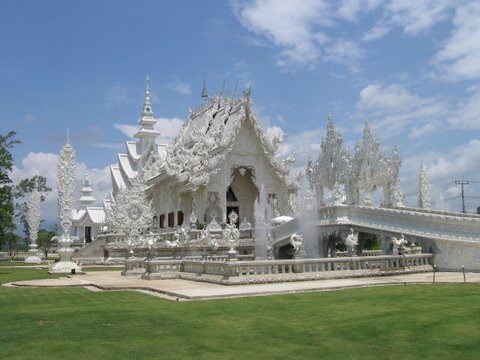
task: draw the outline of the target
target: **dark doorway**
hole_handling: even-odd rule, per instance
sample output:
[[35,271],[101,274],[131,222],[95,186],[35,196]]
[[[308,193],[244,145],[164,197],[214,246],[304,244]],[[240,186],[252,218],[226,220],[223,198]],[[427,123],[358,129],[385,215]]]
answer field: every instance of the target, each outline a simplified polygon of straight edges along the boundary
[[85,241],[86,243],[90,243],[92,240],[91,227],[89,226],[87,227],[85,227]]
[[237,227],[238,229],[239,225],[240,217],[239,211],[239,207],[237,206],[227,206],[227,224],[229,221],[229,214],[233,211],[235,211],[237,215],[238,215],[237,220],[235,224]]

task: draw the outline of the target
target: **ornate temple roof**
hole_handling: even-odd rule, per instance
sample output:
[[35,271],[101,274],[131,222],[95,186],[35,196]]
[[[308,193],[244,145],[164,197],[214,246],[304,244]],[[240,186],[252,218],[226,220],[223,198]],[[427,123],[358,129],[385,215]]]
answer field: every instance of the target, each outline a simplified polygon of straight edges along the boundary
[[289,168],[293,161],[293,156],[283,161],[276,158],[276,153],[280,139],[276,137],[268,138],[261,128],[251,108],[250,95],[250,89],[241,96],[223,96],[223,89],[220,94],[208,97],[205,87],[202,92],[203,104],[189,111],[189,118],[187,122],[180,130],[177,136],[168,144],[156,144],[155,140],[159,134],[154,128],[155,121],[150,100],[150,92],[147,78],[147,84],[142,116],[138,123],[140,127],[135,136],[138,141],[126,141],[126,152],[117,155],[118,163],[110,168],[113,186],[113,196],[121,187],[130,186],[133,178],[140,175],[151,185],[167,178],[182,184],[184,190],[193,189],[206,184],[213,175],[220,169],[227,154],[232,150],[235,138],[238,134],[243,123],[247,120],[254,130],[263,153],[267,158],[275,173],[289,188],[293,188],[287,178],[289,174]]

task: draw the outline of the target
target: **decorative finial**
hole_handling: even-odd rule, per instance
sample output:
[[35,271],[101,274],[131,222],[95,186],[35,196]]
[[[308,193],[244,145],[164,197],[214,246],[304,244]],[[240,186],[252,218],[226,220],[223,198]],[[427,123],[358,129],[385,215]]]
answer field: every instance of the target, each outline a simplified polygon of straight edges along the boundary
[[220,93],[220,97],[222,97],[224,89],[226,82],[226,80],[224,80],[222,86]]
[[87,185],[88,187],[90,183],[88,174],[85,174],[83,181],[83,185],[87,187]]
[[201,97],[204,98],[208,98],[208,94],[206,86],[206,83],[204,79],[203,82]]
[[146,83],[145,94],[145,98],[142,115],[153,115],[151,104],[150,93],[150,79],[149,75],[146,75],[146,79],[145,77]]
[[69,144],[70,144],[71,140],[70,142],[70,131],[68,127],[67,126],[66,137],[66,143]]
[[327,115],[328,123],[332,123],[333,117],[332,113],[331,112],[330,110]]
[[247,88],[244,92],[244,97],[245,95],[248,99],[250,96],[253,83],[253,81],[251,81],[249,86],[248,89]]
[[234,88],[232,93],[232,97],[233,99],[236,95],[238,84],[238,80],[237,80]]

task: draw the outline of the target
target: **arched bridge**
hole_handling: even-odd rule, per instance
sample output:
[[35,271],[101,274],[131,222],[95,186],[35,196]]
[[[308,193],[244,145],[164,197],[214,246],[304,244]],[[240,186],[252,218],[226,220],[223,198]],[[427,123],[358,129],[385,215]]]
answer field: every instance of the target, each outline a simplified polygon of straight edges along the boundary
[[[273,228],[272,232],[275,243],[277,247],[287,243],[290,235],[296,232],[304,232],[304,237],[313,234],[318,239],[312,239],[318,242],[319,256],[326,256],[326,237],[333,233],[345,233],[352,227],[355,231],[376,234],[382,242],[382,249],[388,248],[390,237],[403,234],[407,240],[421,244],[423,252],[433,252],[435,256],[435,263],[442,269],[459,269],[463,266],[471,270],[480,270],[480,215],[404,207],[387,208],[366,206],[337,205],[318,209],[315,214],[308,214],[301,218],[297,218]],[[316,231],[312,232],[313,227]]]

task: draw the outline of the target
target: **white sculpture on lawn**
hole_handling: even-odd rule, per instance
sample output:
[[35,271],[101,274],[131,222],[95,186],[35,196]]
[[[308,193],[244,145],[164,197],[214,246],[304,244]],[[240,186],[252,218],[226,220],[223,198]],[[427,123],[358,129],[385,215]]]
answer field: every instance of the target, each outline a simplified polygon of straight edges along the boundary
[[62,230],[62,235],[57,238],[57,253],[60,257],[60,261],[50,266],[50,273],[70,273],[73,271],[77,272],[81,271],[81,267],[70,259],[74,251],[71,246],[73,240],[70,234],[70,230],[72,222],[72,213],[74,205],[74,199],[73,197],[75,188],[76,172],[75,152],[70,142],[70,136],[68,130],[66,142],[61,151],[57,163],[57,177],[58,199],[58,211],[60,223]]
[[146,185],[140,175],[134,178],[130,187],[125,187],[120,189],[110,207],[106,207],[106,222],[111,230],[120,233],[124,235],[129,249],[129,254],[133,256],[133,248],[139,243],[141,234],[151,225],[154,213],[150,202],[145,192]]
[[25,263],[29,263],[40,264],[42,259],[38,256],[38,251],[36,242],[41,219],[40,214],[41,194],[35,188],[30,195],[27,201],[27,221],[29,228],[30,235],[29,256],[25,259]]

